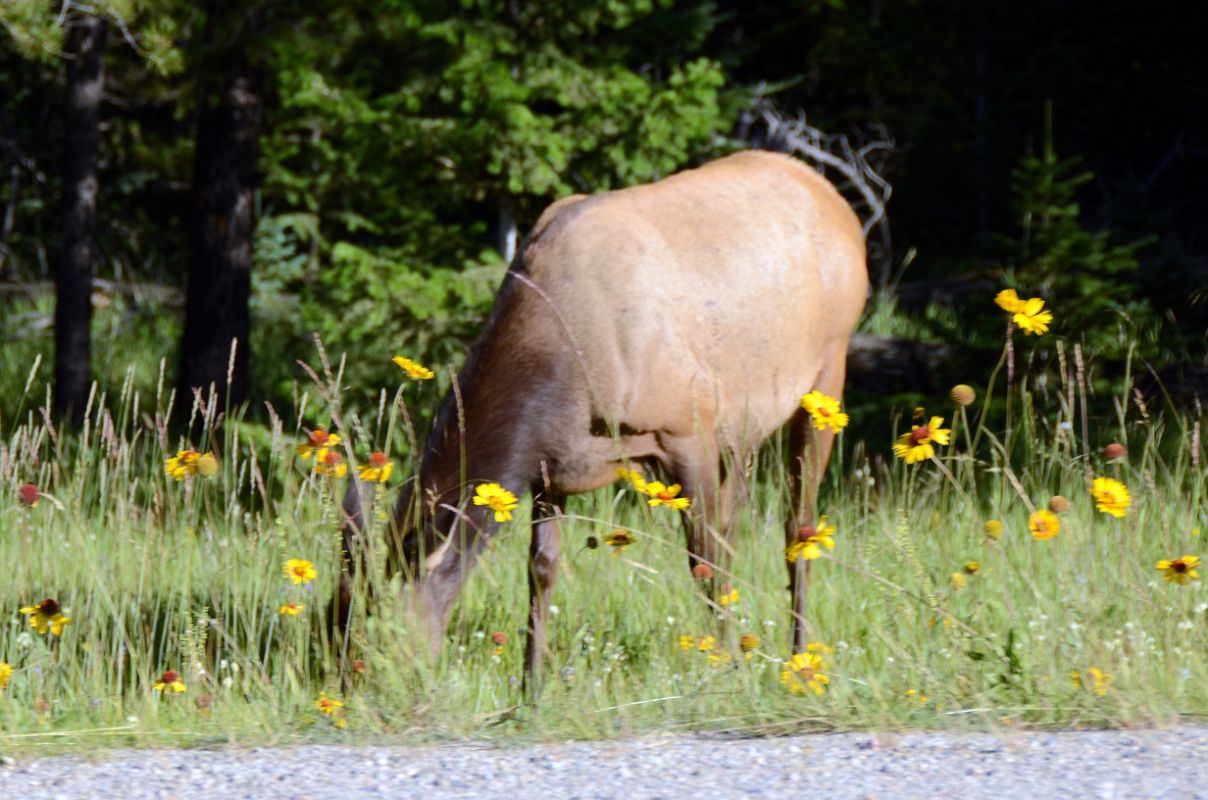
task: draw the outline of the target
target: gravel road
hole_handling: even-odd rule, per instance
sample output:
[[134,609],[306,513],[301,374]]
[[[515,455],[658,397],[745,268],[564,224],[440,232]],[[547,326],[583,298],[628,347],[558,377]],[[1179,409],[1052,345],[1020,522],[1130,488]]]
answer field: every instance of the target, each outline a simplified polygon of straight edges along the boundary
[[1008,734],[1004,736],[940,734],[844,734],[755,739],[674,736],[606,742],[507,747],[468,744],[425,747],[362,747],[318,746],[210,751],[164,750],[107,752],[96,758],[74,756],[6,761],[0,768],[0,798],[140,800],[147,798],[304,798],[421,797],[425,800],[466,797],[609,798],[749,797],[840,798],[1089,798],[1208,798],[1208,727],[1166,730]]

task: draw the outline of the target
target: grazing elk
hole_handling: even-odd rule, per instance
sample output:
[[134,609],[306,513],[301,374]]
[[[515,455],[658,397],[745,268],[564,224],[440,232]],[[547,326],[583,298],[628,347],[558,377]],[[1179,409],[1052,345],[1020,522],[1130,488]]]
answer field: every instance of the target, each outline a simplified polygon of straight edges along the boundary
[[[799,401],[810,390],[842,395],[848,341],[864,306],[868,284],[862,228],[852,209],[823,177],[791,157],[750,150],[653,183],[598,195],[565,197],[545,210],[503,280],[489,322],[437,417],[422,453],[418,475],[404,492],[395,510],[391,546],[415,580],[433,657],[438,654],[450,611],[469,569],[497,524],[490,509],[465,502],[479,483],[494,482],[517,494],[531,488],[536,502],[530,549],[530,614],[525,663],[529,679],[538,676],[559,549],[558,513],[566,495],[593,490],[615,480],[617,467],[656,461],[693,501],[686,517],[689,565],[716,564],[740,478],[726,475],[725,464],[743,464],[764,439],[787,422],[789,426],[793,511],[785,525],[789,543],[812,518],[815,492],[834,434],[812,429]],[[366,485],[354,480],[345,504],[345,566],[358,564]],[[805,564],[790,564],[794,650],[804,648]],[[346,625],[354,578],[345,571],[336,601],[337,621]]]

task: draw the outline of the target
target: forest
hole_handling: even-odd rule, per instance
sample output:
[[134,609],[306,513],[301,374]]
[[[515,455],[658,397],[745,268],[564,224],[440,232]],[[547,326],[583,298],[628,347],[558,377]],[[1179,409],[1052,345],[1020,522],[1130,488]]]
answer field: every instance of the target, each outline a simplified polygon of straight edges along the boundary
[[[831,169],[870,227],[870,270],[875,288],[863,329],[894,340],[913,366],[896,372],[897,391],[927,391],[996,350],[999,331],[986,315],[988,287],[1011,284],[1074,308],[1057,326],[1101,358],[1102,375],[1119,377],[1131,357],[1168,392],[1198,395],[1204,388],[1208,273],[1206,213],[1208,75],[1183,4],[970,2],[593,0],[572,3],[397,0],[7,1],[0,12],[0,312],[2,413],[14,414],[22,386],[35,398],[52,384],[54,413],[80,418],[92,389],[119,386],[131,368],[136,386],[214,387],[234,405],[289,404],[318,335],[330,353],[347,353],[351,383],[380,381],[390,375],[389,351],[456,365],[485,318],[507,262],[542,208],[560,196],[646,182],[735,150],[758,146],[786,149],[768,121],[807,123],[821,149],[867,152],[879,185],[872,205]],[[883,355],[871,368],[892,374]]]

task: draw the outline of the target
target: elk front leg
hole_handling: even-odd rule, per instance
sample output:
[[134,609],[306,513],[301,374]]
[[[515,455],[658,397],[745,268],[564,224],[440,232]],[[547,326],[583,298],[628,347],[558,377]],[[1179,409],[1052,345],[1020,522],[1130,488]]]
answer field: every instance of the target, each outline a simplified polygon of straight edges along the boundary
[[560,539],[560,517],[565,498],[556,492],[534,486],[533,516],[529,560],[529,582],[530,608],[526,646],[524,682],[525,694],[535,697],[539,693],[542,679],[542,663],[547,651],[547,628],[550,605],[557,574]]

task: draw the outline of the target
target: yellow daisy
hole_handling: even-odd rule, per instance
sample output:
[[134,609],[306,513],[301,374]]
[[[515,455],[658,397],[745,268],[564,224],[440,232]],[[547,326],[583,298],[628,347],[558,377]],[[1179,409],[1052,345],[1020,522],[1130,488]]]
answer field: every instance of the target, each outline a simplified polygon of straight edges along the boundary
[[1061,526],[1059,518],[1052,512],[1046,509],[1042,509],[1029,516],[1028,527],[1035,540],[1046,541],[1052,539],[1060,532]]
[[497,483],[478,484],[473,501],[474,505],[487,506],[494,511],[494,518],[496,522],[510,521],[512,517],[511,512],[518,507],[517,497]]
[[634,543],[637,539],[627,530],[619,528],[609,532],[605,537],[604,542],[613,548],[614,553],[619,553]]
[[647,483],[641,473],[636,470],[619,467],[616,470],[617,477],[630,483],[637,492],[646,493]]
[[935,455],[933,444],[948,445],[951,429],[942,429],[943,417],[931,417],[927,425],[923,426],[914,426],[911,431],[900,436],[893,446],[893,451],[896,456],[902,459],[908,464],[912,464],[930,459]]
[[1008,313],[1013,314],[1020,312],[1024,306],[1024,302],[1019,298],[1015,289],[1006,289],[999,292],[995,298],[995,303],[1001,308]]
[[1027,335],[1040,335],[1046,333],[1053,317],[1052,312],[1044,309],[1044,300],[1040,298],[1029,298],[1023,305],[1012,317],[1012,321]]
[[194,450],[179,451],[176,455],[165,460],[165,474],[178,481],[201,474],[207,476],[213,476],[217,471],[217,461],[212,453],[202,454]]
[[808,651],[796,654],[783,666],[787,667],[781,672],[781,682],[794,694],[804,694],[808,691],[812,691],[821,697],[830,681],[828,677],[820,671],[827,669],[827,664],[817,655]]
[[1164,580],[1173,582],[1182,585],[1199,578],[1196,568],[1200,566],[1202,562],[1198,556],[1192,555],[1185,555],[1181,558],[1170,560],[1161,560],[1157,562],[1156,569],[1164,572]]
[[654,507],[664,505],[675,510],[683,510],[688,508],[690,504],[690,499],[686,497],[677,497],[682,488],[678,483],[667,486],[657,480],[646,484],[644,491],[651,498],[648,502],[649,506]]
[[434,377],[434,373],[429,369],[408,358],[401,356],[396,356],[392,358],[393,363],[400,367],[410,378],[418,380],[428,380]]
[[721,589],[721,593],[718,598],[718,602],[722,607],[726,607],[737,604],[740,600],[740,593],[738,589],[732,587],[728,584],[722,584]]
[[0,661],[0,690],[3,690],[9,682],[14,672],[13,668],[9,663]]
[[166,670],[153,685],[154,689],[162,692],[166,690],[171,692],[182,693],[186,691],[186,685],[181,681],[178,673],[173,670]]
[[321,462],[327,454],[329,449],[337,446],[342,442],[342,438],[337,434],[330,434],[320,429],[316,429],[309,432],[307,442],[296,447],[297,454],[304,460],[309,460],[313,457],[316,462]]
[[298,616],[301,611],[305,608],[305,604],[291,602],[287,602],[279,607],[279,613],[283,616]]
[[295,585],[309,582],[315,579],[317,575],[317,571],[312,562],[306,560],[296,559],[291,559],[284,563],[283,569],[284,575],[292,580]]
[[1100,477],[1094,479],[1092,483],[1092,494],[1098,510],[1118,518],[1123,518],[1131,504],[1131,499],[1127,487],[1121,482],[1112,478]]
[[814,427],[820,431],[828,427],[834,432],[838,432],[849,424],[849,415],[840,411],[840,401],[834,398],[815,390],[803,396],[801,402],[802,407],[810,414]]
[[37,633],[45,635],[48,631],[55,636],[61,636],[64,627],[71,622],[70,618],[63,613],[56,599],[47,598],[35,606],[24,607],[20,609],[20,613],[28,615],[30,625]]
[[833,535],[836,529],[827,523],[827,516],[823,515],[819,519],[817,527],[805,526],[798,532],[797,541],[787,547],[785,552],[786,558],[791,564],[799,558],[806,560],[813,560],[822,556],[821,548],[834,549]]
[[325,452],[321,457],[316,458],[313,470],[315,474],[331,477],[344,477],[347,473],[347,465],[344,461],[343,456],[337,452],[333,450]]
[[359,475],[361,479],[371,482],[386,483],[392,473],[393,465],[386,454],[382,452],[372,452],[367,463],[359,467]]

